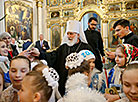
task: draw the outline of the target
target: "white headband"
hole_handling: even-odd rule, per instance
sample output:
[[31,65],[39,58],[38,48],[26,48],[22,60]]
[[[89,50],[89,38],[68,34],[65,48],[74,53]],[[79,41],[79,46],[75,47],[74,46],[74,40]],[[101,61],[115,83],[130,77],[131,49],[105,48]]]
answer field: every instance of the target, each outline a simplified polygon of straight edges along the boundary
[[[54,89],[57,87],[58,87],[58,83],[55,79],[54,81],[54,78],[52,78],[51,74],[52,76],[51,71],[50,72],[48,68],[44,68],[42,71],[43,75],[48,83],[48,86],[51,86],[53,90]],[[56,78],[59,79],[59,78],[60,77]],[[54,71],[53,72],[54,74]]]

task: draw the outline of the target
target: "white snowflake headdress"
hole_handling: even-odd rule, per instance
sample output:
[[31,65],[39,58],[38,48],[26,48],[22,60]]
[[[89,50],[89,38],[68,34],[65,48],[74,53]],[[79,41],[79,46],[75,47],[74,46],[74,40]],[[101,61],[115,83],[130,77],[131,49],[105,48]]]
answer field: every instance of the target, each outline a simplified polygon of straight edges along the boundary
[[58,74],[53,68],[49,68],[48,70],[48,68],[44,68],[42,71],[43,75],[48,83],[48,86],[51,86],[53,90],[54,89],[58,87],[59,74],[58,76]]
[[76,68],[81,65],[81,64],[84,60],[84,58],[83,57],[79,55],[75,52],[76,53],[72,53],[66,57],[66,61],[65,66],[69,67],[71,69]]

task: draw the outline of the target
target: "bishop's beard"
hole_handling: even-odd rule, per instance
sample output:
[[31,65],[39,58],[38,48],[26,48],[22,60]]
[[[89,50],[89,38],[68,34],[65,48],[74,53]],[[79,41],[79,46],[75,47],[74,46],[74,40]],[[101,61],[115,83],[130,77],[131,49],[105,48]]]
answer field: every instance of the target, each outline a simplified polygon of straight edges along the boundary
[[76,34],[75,36],[72,40],[68,40],[71,38],[68,38],[67,43],[68,46],[72,46],[77,43],[78,38]]

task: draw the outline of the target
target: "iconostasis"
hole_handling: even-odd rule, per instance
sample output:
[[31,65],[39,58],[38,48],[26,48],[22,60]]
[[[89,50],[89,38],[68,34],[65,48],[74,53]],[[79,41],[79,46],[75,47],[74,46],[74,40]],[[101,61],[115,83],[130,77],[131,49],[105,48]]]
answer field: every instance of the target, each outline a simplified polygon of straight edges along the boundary
[[[19,39],[24,40],[28,38],[35,39],[34,41],[38,39],[39,32],[40,28],[45,28],[40,31],[47,36],[46,39],[50,44],[51,48],[53,49],[57,48],[60,44],[64,35],[66,28],[66,22],[69,20],[77,20],[81,21],[83,26],[83,30],[86,30],[88,26],[87,23],[88,23],[88,19],[93,16],[97,18],[98,20],[97,30],[101,32],[103,39],[105,47],[112,48],[110,49],[115,48],[117,44],[122,43],[122,42],[114,33],[114,31],[112,27],[115,21],[116,21],[121,18],[124,18],[130,20],[131,24],[131,30],[136,34],[138,34],[138,1],[136,0],[83,0],[23,0],[25,1],[17,0],[6,0],[4,3],[4,11],[7,15],[5,19],[5,30],[11,34],[15,39]],[[40,13],[40,8],[42,11],[42,13]],[[42,24],[38,22],[42,22],[44,24]],[[35,7],[36,11],[34,9]]]

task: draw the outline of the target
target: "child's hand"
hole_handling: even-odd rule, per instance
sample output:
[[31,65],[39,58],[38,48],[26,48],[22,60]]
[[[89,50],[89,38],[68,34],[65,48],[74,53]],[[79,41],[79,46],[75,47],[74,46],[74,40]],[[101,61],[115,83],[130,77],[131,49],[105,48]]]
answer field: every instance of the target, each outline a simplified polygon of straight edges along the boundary
[[113,95],[105,93],[104,96],[106,98],[107,102],[113,102],[120,99],[119,95]]
[[109,53],[106,52],[108,58],[112,60],[115,58],[115,52],[107,52]]

